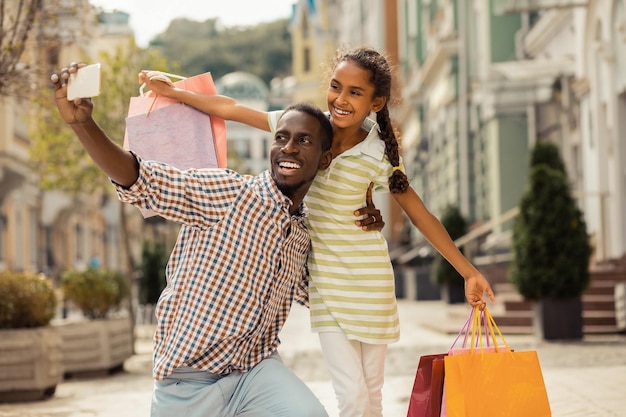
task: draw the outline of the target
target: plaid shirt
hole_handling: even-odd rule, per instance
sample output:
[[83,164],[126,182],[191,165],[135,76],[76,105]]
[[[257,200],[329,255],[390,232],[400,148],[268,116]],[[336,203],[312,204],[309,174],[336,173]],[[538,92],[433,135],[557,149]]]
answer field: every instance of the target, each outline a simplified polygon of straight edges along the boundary
[[256,176],[242,176],[230,170],[220,169],[190,170],[183,172],[165,164],[143,161],[138,157],[140,171],[138,180],[129,189],[116,185],[120,200],[139,207],[151,209],[165,218],[183,224],[167,267],[167,285],[160,297],[156,311],[158,321],[154,344],[154,377],[161,380],[178,367],[186,366],[219,374],[248,370],[275,351],[279,343],[278,334],[286,319],[293,300],[307,305],[308,282],[305,265],[310,246],[310,238],[304,225],[305,207],[301,205],[299,215],[291,216],[289,212],[290,200],[278,190],[268,171]]

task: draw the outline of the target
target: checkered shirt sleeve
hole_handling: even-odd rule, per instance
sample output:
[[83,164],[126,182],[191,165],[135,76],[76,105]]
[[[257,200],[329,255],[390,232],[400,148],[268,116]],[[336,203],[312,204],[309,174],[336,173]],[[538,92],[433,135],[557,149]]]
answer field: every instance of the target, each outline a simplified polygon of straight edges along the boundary
[[168,219],[181,223],[182,227],[166,270],[167,285],[157,304],[157,328],[155,336],[154,377],[161,380],[178,367],[187,366],[219,374],[248,370],[275,351],[279,343],[278,334],[286,319],[293,300],[306,303],[306,261],[310,246],[310,239],[303,221],[305,210],[301,206],[301,215],[291,217],[289,210],[290,201],[277,189],[268,172],[255,177],[243,176],[228,170],[191,170],[182,172],[163,164],[140,160],[140,175],[136,183],[128,189],[116,185],[120,200],[151,209]]

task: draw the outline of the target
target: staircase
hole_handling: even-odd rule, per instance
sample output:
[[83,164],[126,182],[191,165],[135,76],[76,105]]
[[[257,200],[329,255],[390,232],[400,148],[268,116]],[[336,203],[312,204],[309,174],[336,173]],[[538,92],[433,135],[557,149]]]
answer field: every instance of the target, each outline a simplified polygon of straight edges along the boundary
[[[621,282],[626,283],[626,258],[619,261],[607,262],[598,265],[591,270],[591,280],[589,288],[583,294],[583,333],[588,334],[600,334],[615,333],[619,331],[616,323],[615,300],[615,285]],[[498,326],[506,334],[529,334],[533,332],[533,318],[532,303],[524,300],[511,283],[507,282],[506,275],[506,264],[484,266],[480,270],[490,282],[496,294],[497,302],[490,309]]]

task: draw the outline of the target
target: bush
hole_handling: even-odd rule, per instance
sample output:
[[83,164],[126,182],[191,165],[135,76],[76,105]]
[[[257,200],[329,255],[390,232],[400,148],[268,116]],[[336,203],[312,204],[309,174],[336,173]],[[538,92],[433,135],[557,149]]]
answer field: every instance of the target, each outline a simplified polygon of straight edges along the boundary
[[[456,270],[442,255],[437,252],[434,257],[432,269],[433,279],[438,285],[451,285],[459,287],[464,287],[464,279]],[[455,240],[461,237],[467,233],[468,227],[467,223],[460,211],[456,206],[447,206],[441,218],[441,222],[444,227],[452,239]]]
[[589,262],[592,250],[583,216],[571,194],[564,166],[556,145],[548,142],[538,142],[532,153],[530,175],[527,189],[521,198],[520,213],[515,220],[513,232],[513,258],[509,270],[509,278],[524,298],[535,301],[545,298],[568,298],[581,295],[590,283]]
[[144,241],[142,252],[141,273],[139,299],[142,304],[156,304],[160,295],[166,284],[165,273],[169,255],[163,243],[157,243]]
[[0,275],[0,329],[33,328],[47,326],[54,316],[57,302],[53,286],[49,280],[42,276],[33,274],[2,271]]
[[124,275],[119,272],[102,269],[89,268],[81,271],[75,270],[70,270],[63,273],[61,286],[66,299],[73,302],[82,312],[85,317],[92,319],[97,319],[106,318],[109,312],[120,307],[121,303],[129,294],[129,290],[127,282]]

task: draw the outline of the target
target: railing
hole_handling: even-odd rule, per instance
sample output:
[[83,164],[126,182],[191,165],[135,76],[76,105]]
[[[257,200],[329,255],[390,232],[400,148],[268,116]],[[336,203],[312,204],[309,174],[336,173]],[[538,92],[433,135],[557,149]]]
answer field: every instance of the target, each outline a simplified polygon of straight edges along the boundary
[[530,12],[548,9],[578,7],[588,6],[590,0],[499,0],[494,3],[494,12],[498,14],[515,13]]
[[496,218],[491,220],[472,230],[468,233],[454,241],[457,247],[463,247],[465,256],[476,265],[483,265],[506,261],[510,260],[510,253],[494,254],[472,258],[471,250],[470,246],[471,242],[484,235],[491,232],[502,224],[515,218],[519,213],[519,207],[516,206]]
[[[510,259],[510,254],[496,254],[478,257],[472,259],[471,255],[470,244],[478,238],[492,231],[497,227],[506,222],[511,220],[517,216],[519,212],[519,207],[514,207],[500,216],[485,223],[459,238],[454,241],[458,248],[462,246],[467,257],[477,265],[483,265],[496,262],[501,262]],[[414,247],[408,251],[391,257],[399,264],[404,264],[419,256],[423,252],[429,252],[429,244],[425,244]]]

